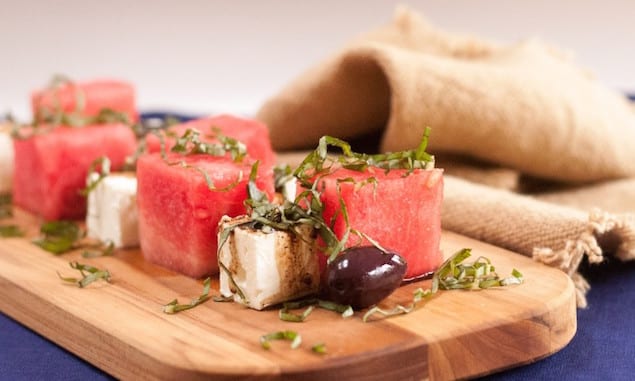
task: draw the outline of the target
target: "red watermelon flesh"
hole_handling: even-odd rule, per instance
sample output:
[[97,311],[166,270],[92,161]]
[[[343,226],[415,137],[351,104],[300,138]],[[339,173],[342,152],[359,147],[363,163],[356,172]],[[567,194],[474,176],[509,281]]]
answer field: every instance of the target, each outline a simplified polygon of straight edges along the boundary
[[[275,154],[271,146],[268,128],[263,124],[254,120],[227,115],[218,115],[194,120],[184,123],[172,126],[168,130],[178,136],[182,136],[187,129],[196,129],[201,132],[201,140],[209,143],[218,141],[213,135],[213,128],[218,128],[223,135],[233,138],[245,144],[249,155],[253,158],[259,160],[263,166],[270,167],[274,165],[276,159]],[[149,134],[146,139],[148,152],[152,153],[160,151],[160,141],[158,137],[153,134]],[[166,138],[165,137],[166,150],[170,150],[174,144],[174,138]]]
[[[111,162],[111,169],[116,170],[122,168],[126,157],[134,153],[137,143],[132,129],[122,124],[104,124],[79,128],[60,126],[54,127],[49,131],[35,134],[27,139],[14,139],[14,154],[15,166],[13,188],[13,202],[17,205],[48,220],[83,218],[86,210],[86,198],[78,193],[85,187],[87,174],[93,161],[102,156],[107,156]],[[42,131],[46,131],[49,127],[41,126]]]
[[[338,213],[333,226],[335,234],[341,239],[346,229],[346,224],[340,212],[340,200],[336,188],[338,179],[352,178],[358,183],[340,182],[341,196],[346,206],[351,227],[367,235],[386,249],[394,250],[405,258],[408,263],[405,279],[422,276],[434,272],[443,260],[439,247],[441,232],[441,207],[443,192],[442,169],[415,170],[405,177],[406,170],[392,170],[387,174],[381,169],[371,167],[364,172],[355,171],[342,168],[321,179],[318,189],[323,189],[322,199],[325,207],[323,214],[324,220],[328,222]],[[360,242],[357,236],[351,235],[346,247],[354,246]],[[376,185],[366,180],[372,177],[376,178]],[[320,256],[321,265],[325,266],[325,256]]]
[[53,113],[60,110],[66,113],[71,113],[77,110],[77,104],[78,98],[82,98],[85,106],[79,110],[82,116],[97,116],[102,109],[109,109],[126,114],[132,123],[138,120],[135,97],[135,91],[132,85],[126,82],[108,79],[101,79],[88,82],[68,82],[51,89],[44,89],[34,92],[31,97],[32,111],[35,118],[44,113]]
[[[247,213],[243,203],[247,196],[246,188],[252,164],[247,160],[239,164],[226,157],[215,157],[207,155],[194,155],[184,156],[176,154],[169,154],[166,162],[177,163],[183,160],[189,166],[169,165],[156,153],[140,157],[137,166],[137,198],[139,217],[139,227],[141,251],[148,261],[195,278],[206,276],[218,272],[217,255],[217,225],[223,215],[236,216]],[[259,167],[257,186],[273,196],[273,174],[271,168]],[[201,171],[204,171],[219,190],[235,182],[242,172],[242,178],[237,185],[228,190],[211,191]]]

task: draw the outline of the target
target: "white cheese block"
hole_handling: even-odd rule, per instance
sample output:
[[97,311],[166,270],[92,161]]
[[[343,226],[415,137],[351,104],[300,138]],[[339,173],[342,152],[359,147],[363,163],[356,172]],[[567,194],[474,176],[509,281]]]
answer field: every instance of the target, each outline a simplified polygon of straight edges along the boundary
[[284,183],[282,187],[282,194],[284,198],[285,199],[293,203],[297,195],[297,179],[294,177],[292,177]]
[[[273,230],[268,233],[245,226],[238,226],[233,229],[218,253],[220,272],[220,293],[226,297],[232,297],[236,301],[256,310],[318,292],[319,288],[319,268],[317,258],[315,231],[311,225],[301,225],[297,236],[291,232]],[[219,223],[219,244],[223,229],[249,221],[248,216],[234,219],[224,216]]]
[[14,168],[14,154],[12,138],[8,129],[3,129],[0,125],[0,194],[6,193],[10,193],[12,189],[12,185]]
[[[115,173],[107,176],[101,180],[95,188],[88,194],[87,216],[86,221],[87,235],[92,238],[96,238],[104,242],[112,241],[115,247],[135,247],[139,245],[138,224],[138,216],[136,198],[137,181],[133,174],[123,173],[119,174]],[[96,173],[91,176],[98,176]]]

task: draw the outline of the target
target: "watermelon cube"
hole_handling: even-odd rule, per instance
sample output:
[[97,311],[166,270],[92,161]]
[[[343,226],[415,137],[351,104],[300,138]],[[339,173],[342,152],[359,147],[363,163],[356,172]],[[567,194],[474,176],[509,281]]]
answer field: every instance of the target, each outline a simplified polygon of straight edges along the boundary
[[[167,131],[170,135],[180,137],[189,129],[197,129],[201,134],[201,140],[208,143],[217,142],[213,129],[217,127],[221,134],[235,139],[246,145],[247,151],[250,156],[255,159],[260,160],[262,166],[270,167],[274,165],[276,158],[270,142],[269,133],[267,126],[259,122],[254,120],[227,115],[219,115],[217,116],[207,117],[190,121],[169,127]],[[146,138],[147,150],[151,153],[160,152],[160,139],[153,134],[149,134]],[[173,137],[165,136],[166,150],[169,151],[176,141]]]
[[[386,249],[395,251],[404,257],[408,263],[405,278],[414,278],[426,275],[436,270],[443,260],[439,247],[441,232],[441,207],[443,190],[442,169],[416,170],[406,175],[407,170],[397,169],[387,173],[382,169],[370,167],[364,172],[355,171],[342,168],[320,179],[318,189],[322,191],[322,200],[324,204],[323,219],[328,222],[333,221],[333,232],[341,239],[346,229],[346,224],[341,211],[340,196],[346,206],[350,227],[364,233]],[[347,247],[353,246],[361,242],[352,234],[347,243]],[[325,266],[325,256],[320,256],[322,266]],[[337,190],[338,182],[340,189],[339,195]],[[368,245],[369,241],[360,243]],[[340,181],[344,179],[356,181]]]
[[122,124],[104,124],[77,128],[62,126],[40,126],[41,132],[33,133],[30,137],[22,139],[13,139],[14,159],[13,198],[14,204],[40,216],[47,220],[84,218],[86,210],[86,199],[80,192],[86,185],[86,178],[91,165],[95,159],[104,156],[110,158],[112,170],[123,168],[126,157],[134,153],[137,143],[132,129]]
[[[138,120],[135,98],[135,91],[132,85],[122,81],[107,79],[100,79],[87,82],[67,82],[51,88],[42,89],[32,93],[31,98],[32,111],[36,120],[40,120],[43,116],[60,111],[67,113],[78,111],[83,116],[97,116],[102,109],[110,109],[125,114],[131,123]],[[84,104],[78,104],[78,100]]]
[[[141,250],[146,260],[159,265],[195,278],[218,273],[217,252],[217,226],[223,215],[234,217],[247,212],[243,203],[247,196],[247,188],[252,162],[247,158],[238,163],[227,157],[216,157],[202,154],[192,155],[169,154],[165,161],[159,153],[140,156],[137,165],[137,201],[139,217],[139,230]],[[257,186],[272,196],[274,191],[272,168],[259,167]],[[205,173],[216,189],[211,191]]]

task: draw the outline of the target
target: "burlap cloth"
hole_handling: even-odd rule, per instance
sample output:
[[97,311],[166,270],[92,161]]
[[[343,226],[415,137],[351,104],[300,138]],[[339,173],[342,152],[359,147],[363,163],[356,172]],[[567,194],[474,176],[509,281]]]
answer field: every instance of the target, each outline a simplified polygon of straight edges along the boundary
[[281,151],[313,148],[322,134],[360,141],[372,147],[374,136],[379,151],[392,151],[416,147],[425,126],[433,128],[428,151],[436,156],[438,166],[446,169],[442,223],[444,228],[515,251],[561,269],[571,276],[578,290],[578,306],[586,306],[585,294],[589,286],[577,271],[585,255],[591,263],[601,262],[606,255],[614,255],[623,260],[635,259],[635,194],[635,110],[625,97],[612,91],[576,65],[564,53],[539,41],[531,40],[508,46],[474,37],[454,35],[435,28],[409,9],[399,7],[389,25],[355,39],[334,55],[305,72],[262,106],[256,117],[269,125],[274,148]]

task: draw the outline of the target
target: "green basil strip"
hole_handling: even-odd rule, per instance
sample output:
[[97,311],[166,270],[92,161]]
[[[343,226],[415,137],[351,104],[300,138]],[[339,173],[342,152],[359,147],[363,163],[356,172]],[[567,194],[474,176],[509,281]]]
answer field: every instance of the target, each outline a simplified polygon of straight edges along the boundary
[[83,278],[78,282],[79,288],[83,288],[96,281],[100,279],[103,279],[110,283],[111,274],[106,270],[103,271],[99,271],[91,273]]
[[203,303],[209,299],[209,295],[211,280],[208,276],[203,282],[204,286],[202,294],[198,297],[191,300],[189,304],[179,304],[177,299],[175,299],[163,306],[163,312],[167,314],[174,314],[186,310],[193,308]]
[[[100,182],[110,174],[111,163],[109,157],[103,156],[94,160],[90,165],[87,177],[87,184],[84,189],[80,190],[80,194],[85,197],[91,192],[96,189]],[[98,174],[97,178],[93,179],[93,174]]]
[[92,258],[106,256],[112,256],[114,252],[114,242],[110,241],[104,244],[102,243],[93,248],[91,248],[82,252],[82,257],[87,258]]
[[317,344],[316,344],[311,347],[311,351],[318,354],[326,354],[327,352],[326,345],[323,343],[319,343]]
[[480,257],[474,262],[470,264],[463,263],[471,254],[471,249],[465,248],[458,251],[444,262],[433,275],[431,289],[424,290],[420,288],[416,290],[413,295],[413,301],[409,306],[398,305],[390,309],[383,309],[377,306],[370,308],[363,317],[363,321],[366,322],[374,315],[380,315],[384,317],[389,317],[409,313],[415,310],[419,302],[437,293],[439,289],[446,290],[453,290],[457,289],[466,290],[471,290],[477,286],[482,289],[493,287],[502,287],[510,285],[517,285],[523,283],[524,279],[522,274],[517,269],[513,269],[511,276],[506,278],[501,279],[495,271],[495,267],[491,263],[489,259],[484,257]]
[[9,192],[8,194],[0,194],[0,219],[12,217],[13,216],[12,209],[12,196]]
[[[328,301],[315,298],[308,298],[295,301],[283,303],[283,307],[279,312],[280,319],[284,321],[297,322],[303,322],[309,314],[313,311],[313,307],[316,307],[340,313],[343,318],[347,318],[353,315],[354,311],[350,305],[343,305]],[[288,312],[291,310],[308,307],[301,315],[299,315]]]
[[276,340],[284,340],[291,341],[291,348],[295,349],[299,347],[302,341],[300,334],[294,331],[290,330],[286,330],[284,331],[279,331],[266,334],[260,337],[260,343],[263,348],[267,350],[271,348],[271,341]]
[[57,255],[62,254],[69,251],[73,249],[73,247],[75,240],[69,238],[63,237],[58,238],[56,237],[49,237],[47,238],[35,240],[32,242],[44,250],[52,253]]
[[64,253],[73,249],[75,244],[81,237],[84,234],[76,223],[72,221],[50,221],[41,225],[40,229],[41,237],[34,240],[33,243],[45,250],[57,255]]
[[415,310],[418,304],[425,298],[427,298],[433,295],[433,292],[430,290],[424,290],[418,287],[413,293],[413,300],[411,304],[407,306],[397,305],[391,309],[387,310],[381,308],[377,306],[370,308],[364,315],[362,321],[367,322],[373,315],[380,315],[383,317],[390,317],[398,315],[407,314]]
[[323,300],[319,300],[317,305],[321,308],[340,313],[343,318],[347,318],[353,316],[354,312],[351,305],[345,305]]
[[295,314],[284,308],[279,310],[279,318],[284,321],[291,322],[303,322],[310,314],[314,310],[315,306],[308,306],[301,315]]
[[23,237],[24,233],[19,226],[15,225],[0,225],[0,237],[6,238],[19,237]]
[[69,262],[69,266],[74,269],[79,271],[83,278],[67,277],[63,277],[58,271],[57,273],[58,277],[63,281],[69,283],[75,283],[78,287],[83,288],[96,281],[101,279],[107,282],[111,282],[111,273],[107,270],[102,270],[90,265],[83,264],[73,261],[74,262]]
[[212,298],[212,300],[215,302],[223,303],[226,302],[233,302],[234,300],[233,296],[229,296],[217,295]]
[[234,280],[232,275],[228,268],[220,261],[218,261],[219,269],[225,273],[232,288],[233,287],[235,291],[235,292],[241,299],[245,304],[249,305],[249,302],[241,288],[240,288]]
[[170,151],[180,153],[186,155],[201,154],[205,154],[213,156],[223,156],[228,152],[234,161],[239,162],[243,160],[247,153],[245,144],[237,140],[221,134],[219,129],[211,129],[216,133],[207,137],[219,139],[215,142],[210,143],[201,141],[200,132],[196,129],[187,129],[182,136],[177,138],[175,144]]

